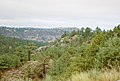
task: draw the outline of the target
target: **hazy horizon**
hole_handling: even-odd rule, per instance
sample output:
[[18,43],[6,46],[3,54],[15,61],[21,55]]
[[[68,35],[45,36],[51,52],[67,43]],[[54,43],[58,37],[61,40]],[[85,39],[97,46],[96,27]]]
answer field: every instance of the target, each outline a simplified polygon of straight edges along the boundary
[[43,28],[70,27],[75,27],[79,28],[84,27],[89,27],[93,29],[95,29],[97,26],[101,28],[102,29],[107,29],[105,30],[111,29],[120,24],[120,4],[119,6],[120,1],[118,0],[43,0],[45,1],[37,0],[0,0],[0,26],[19,27],[28,27]]

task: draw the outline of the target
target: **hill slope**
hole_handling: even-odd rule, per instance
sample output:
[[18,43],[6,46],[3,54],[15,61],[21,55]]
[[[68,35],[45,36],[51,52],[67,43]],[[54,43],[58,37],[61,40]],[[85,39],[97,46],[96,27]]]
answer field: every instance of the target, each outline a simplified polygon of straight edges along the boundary
[[[54,46],[55,47],[51,47],[44,51],[40,53],[41,54],[36,56],[40,59],[42,58],[42,59],[50,57],[54,62],[53,63],[53,67],[49,70],[48,74],[51,76],[52,80],[53,81],[94,81],[115,81],[120,79],[120,38],[120,25],[111,30],[107,31],[103,31],[99,28],[97,26],[96,30],[93,30],[93,31],[89,28],[87,28],[83,30],[82,29],[76,32],[74,30],[71,34],[65,35],[60,39],[53,44]],[[116,76],[111,75],[113,74],[116,74]],[[46,79],[48,79],[47,77]],[[105,76],[102,76],[103,75]]]

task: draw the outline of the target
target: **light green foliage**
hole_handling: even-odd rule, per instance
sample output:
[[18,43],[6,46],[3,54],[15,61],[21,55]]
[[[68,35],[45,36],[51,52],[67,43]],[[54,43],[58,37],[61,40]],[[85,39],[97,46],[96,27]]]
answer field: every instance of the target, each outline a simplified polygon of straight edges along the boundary
[[95,43],[97,45],[103,45],[106,39],[106,37],[104,33],[98,33],[93,39],[93,43]]
[[[96,58],[98,63],[96,64],[99,65],[99,66],[100,67],[105,67],[106,66],[110,68],[117,66],[120,64],[120,38],[116,37],[112,37],[114,38],[108,40],[105,42],[105,46],[100,48],[100,49],[96,56],[98,58]],[[98,64],[102,64],[100,65]]]
[[[52,56],[54,61],[52,69],[50,69],[49,73],[54,81],[66,81],[67,77],[68,78],[75,73],[87,71],[94,69],[101,70],[105,68],[106,68],[110,69],[115,67],[115,68],[120,66],[120,39],[118,34],[120,29],[118,28],[114,30],[114,32],[111,30],[110,32],[112,35],[113,36],[109,35],[109,31],[103,31],[99,28],[97,27],[95,31],[93,31],[89,28],[87,28],[86,27],[85,32],[83,28],[79,31],[73,31],[71,35],[64,41],[69,41],[67,40],[72,36],[77,35],[77,37],[76,41],[72,41],[67,47],[58,46],[58,47],[48,49],[45,53],[44,51],[43,53],[45,57]],[[66,38],[65,36],[64,39]],[[67,42],[63,42],[65,43]]]

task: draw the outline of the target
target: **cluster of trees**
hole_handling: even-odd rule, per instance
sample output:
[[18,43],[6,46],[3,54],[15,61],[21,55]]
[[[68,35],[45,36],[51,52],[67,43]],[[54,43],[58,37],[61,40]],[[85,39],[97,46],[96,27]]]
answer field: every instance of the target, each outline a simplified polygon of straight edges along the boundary
[[7,37],[0,35],[0,70],[9,69],[14,67],[18,67],[20,66],[27,61],[30,60],[30,55],[34,49],[35,50],[38,46],[41,46],[46,44],[48,43],[42,43],[33,41],[21,40],[20,39]]
[[[77,31],[73,31],[71,34],[67,34],[66,31],[62,36],[62,38],[69,37],[69,38],[74,36],[77,35],[77,37],[75,41],[74,41],[70,44],[64,47],[59,44],[56,45],[58,46],[54,48],[50,48],[45,51],[44,50],[41,54],[41,57],[47,58],[45,57],[51,57],[53,60],[54,61],[52,69],[49,72],[50,75],[52,76],[53,80],[57,81],[59,80],[64,81],[72,75],[73,73],[85,71],[93,69],[101,70],[107,68],[109,69],[114,68],[119,68],[120,64],[120,25],[119,25],[112,30],[108,30],[108,31],[103,30],[103,31],[98,27],[94,30],[91,29],[87,27],[88,28],[81,28],[81,29]],[[57,42],[55,43],[60,43],[58,42]]]

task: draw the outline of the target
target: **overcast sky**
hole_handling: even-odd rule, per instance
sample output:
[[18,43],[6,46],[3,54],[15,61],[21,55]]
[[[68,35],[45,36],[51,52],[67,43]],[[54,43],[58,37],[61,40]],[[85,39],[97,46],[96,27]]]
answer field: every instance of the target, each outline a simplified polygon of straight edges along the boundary
[[19,26],[24,27],[22,26],[31,27],[74,27],[72,26],[79,27],[85,27],[87,26],[92,28],[93,29],[97,27],[95,26],[98,26],[103,29],[108,29],[112,28],[117,25],[120,24],[120,0],[0,0],[0,27],[1,25],[6,26]]

